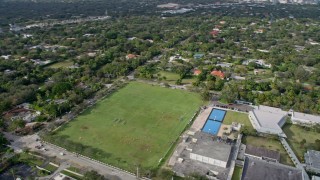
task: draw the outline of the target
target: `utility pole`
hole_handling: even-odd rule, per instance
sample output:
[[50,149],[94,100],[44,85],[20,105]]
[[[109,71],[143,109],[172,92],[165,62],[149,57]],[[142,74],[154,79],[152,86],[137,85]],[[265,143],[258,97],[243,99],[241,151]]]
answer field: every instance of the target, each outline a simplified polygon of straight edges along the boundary
[[139,167],[137,165],[137,176],[136,174],[138,180],[139,178]]

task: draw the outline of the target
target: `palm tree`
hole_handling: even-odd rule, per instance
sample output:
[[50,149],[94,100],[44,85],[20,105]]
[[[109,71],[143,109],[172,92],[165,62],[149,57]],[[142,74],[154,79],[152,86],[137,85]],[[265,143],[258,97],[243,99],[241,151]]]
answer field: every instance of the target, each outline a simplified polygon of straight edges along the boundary
[[17,179],[15,177],[16,169],[15,168],[11,168],[11,170],[10,171],[13,177],[13,179]]

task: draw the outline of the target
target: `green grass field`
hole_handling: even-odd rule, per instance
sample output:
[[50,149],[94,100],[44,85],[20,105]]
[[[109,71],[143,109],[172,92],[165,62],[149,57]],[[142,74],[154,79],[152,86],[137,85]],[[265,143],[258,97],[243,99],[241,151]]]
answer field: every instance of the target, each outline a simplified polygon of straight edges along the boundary
[[280,153],[280,163],[288,165],[293,166],[293,162],[291,160],[289,156],[286,152],[279,140],[274,139],[265,137],[246,136],[243,139],[243,143],[247,145],[250,145],[258,147],[262,147],[267,149],[276,151]]
[[231,125],[233,121],[234,122],[237,122],[244,125],[244,127],[248,128],[248,130],[253,131],[254,131],[254,130],[248,116],[248,114],[242,113],[231,111],[227,111],[226,115],[223,121],[223,124]]
[[65,60],[67,61],[58,62],[53,64],[47,67],[52,68],[66,68],[73,65],[73,62],[71,61]]
[[237,166],[236,165],[233,173],[232,180],[240,180],[242,173],[242,167]]
[[[314,147],[315,141],[316,139],[320,139],[320,133],[318,133],[311,128],[311,129],[306,128],[301,126],[296,125],[286,124],[283,128],[283,130],[287,136],[287,140],[293,150],[300,161],[304,161],[304,154],[307,150],[308,149],[315,149]],[[306,142],[302,147],[300,143],[304,138],[306,141]]]
[[166,153],[177,138],[184,129],[193,115],[203,103],[199,95],[191,92],[169,89],[136,82],[133,82],[99,102],[94,106],[88,109],[82,114],[67,124],[57,132],[54,136],[61,136],[65,135],[71,141],[102,150],[110,155],[99,159],[99,160],[119,167],[131,171],[135,171],[137,165],[147,169],[156,168],[160,160]]
[[[180,78],[179,74],[171,72],[165,71],[160,71],[159,73],[162,77],[165,76],[166,78],[167,79],[162,81],[172,84],[175,84],[178,79]],[[194,78],[184,78],[186,79],[182,79],[182,84],[190,84],[196,81],[195,80]]]

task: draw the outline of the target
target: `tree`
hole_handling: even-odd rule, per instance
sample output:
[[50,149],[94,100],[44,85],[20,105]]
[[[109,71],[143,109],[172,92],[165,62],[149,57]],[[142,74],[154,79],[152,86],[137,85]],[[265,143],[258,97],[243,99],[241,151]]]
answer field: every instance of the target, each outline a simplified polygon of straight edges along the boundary
[[236,85],[229,84],[225,86],[224,87],[221,94],[222,94],[221,97],[223,100],[229,103],[233,103],[234,101],[238,99],[238,90]]
[[302,139],[300,142],[300,146],[303,147],[304,147],[305,143],[306,143],[306,139]]
[[181,85],[182,83],[182,79],[180,77],[178,80],[177,78],[176,85]]
[[0,134],[0,150],[2,150],[4,148],[6,147],[2,145],[4,145],[8,143],[7,139],[5,137],[1,132]]
[[295,78],[301,81],[303,81],[307,79],[308,79],[309,75],[309,72],[304,69],[303,66],[300,66],[296,69],[295,74]]
[[320,139],[316,139],[315,142],[315,150],[320,151]]
[[1,117],[0,119],[0,129],[5,127],[5,124],[3,119]]
[[18,128],[23,128],[25,125],[25,121],[24,121],[21,119],[17,119],[15,120],[10,124],[9,129],[10,130],[12,131],[17,129]]
[[215,85],[213,89],[217,91],[221,91],[224,85],[224,81],[220,79],[218,79],[215,83]]
[[211,98],[210,93],[208,90],[204,90],[201,94],[202,99],[206,101],[209,100],[210,100],[210,96]]
[[167,169],[163,169],[159,170],[159,171],[156,176],[156,179],[159,179],[157,178],[162,179],[171,179],[172,178],[174,174],[171,170]]
[[64,93],[68,90],[72,89],[72,85],[69,83],[65,82],[61,82],[56,84],[55,85],[52,90],[55,95],[60,95]]
[[83,179],[86,180],[107,180],[107,178],[106,178],[102,175],[98,174],[97,172],[92,170],[93,171],[89,171],[85,173]]

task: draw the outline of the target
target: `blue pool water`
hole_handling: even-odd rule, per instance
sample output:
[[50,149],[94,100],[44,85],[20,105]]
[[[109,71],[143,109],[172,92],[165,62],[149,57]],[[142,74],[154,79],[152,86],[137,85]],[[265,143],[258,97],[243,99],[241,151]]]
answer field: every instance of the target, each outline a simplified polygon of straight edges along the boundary
[[210,114],[205,124],[202,129],[203,132],[209,133],[213,135],[216,135],[219,131],[221,125],[226,113],[226,111],[217,109],[213,109]]
[[222,123],[220,122],[209,120],[208,119],[202,130],[204,132],[215,135],[217,134],[219,130]]
[[222,122],[226,113],[226,111],[217,109],[213,109],[211,112],[211,114],[210,114],[208,119],[216,121]]

